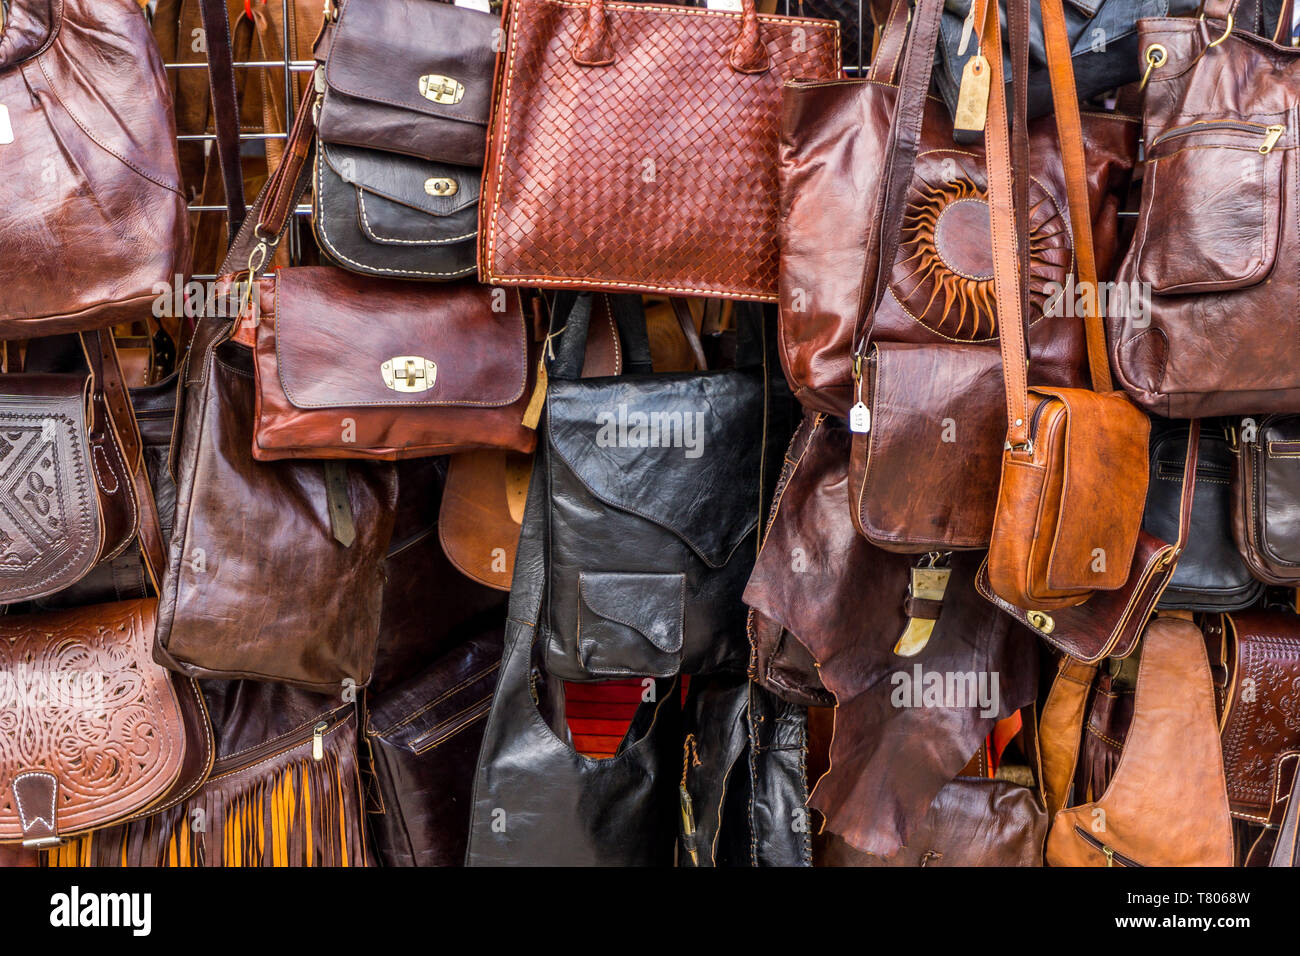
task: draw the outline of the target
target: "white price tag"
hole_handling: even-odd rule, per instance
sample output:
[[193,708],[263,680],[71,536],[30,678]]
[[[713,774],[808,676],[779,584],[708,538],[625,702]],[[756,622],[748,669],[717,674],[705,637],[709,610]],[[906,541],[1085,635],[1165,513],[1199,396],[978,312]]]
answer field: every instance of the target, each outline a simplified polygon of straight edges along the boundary
[[454,5],[476,10],[487,13],[491,12],[489,0],[454,0]]
[[0,104],[0,146],[14,142],[14,136],[8,109],[4,104]]
[[740,12],[743,8],[741,0],[706,0],[707,9],[718,10],[735,11]]
[[856,433],[866,433],[870,431],[871,421],[871,416],[869,408],[863,402],[859,402],[851,407],[849,418],[850,430]]

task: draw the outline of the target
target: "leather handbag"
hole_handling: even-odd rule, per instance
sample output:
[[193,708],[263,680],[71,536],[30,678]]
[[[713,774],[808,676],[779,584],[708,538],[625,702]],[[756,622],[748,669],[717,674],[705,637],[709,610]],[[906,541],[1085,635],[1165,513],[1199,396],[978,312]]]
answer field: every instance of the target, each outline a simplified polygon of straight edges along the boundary
[[[786,84],[778,161],[780,276],[779,352],[788,383],[803,406],[847,418],[852,404],[868,401],[867,363],[871,346],[898,343],[939,347],[929,361],[953,367],[952,380],[963,387],[993,380],[981,371],[997,360],[964,354],[973,349],[996,352],[1000,335],[988,208],[988,164],[985,145],[954,146],[951,121],[941,103],[927,96],[942,3],[920,0],[909,31],[907,3],[895,4],[867,78],[792,82]],[[1088,379],[1088,341],[1069,278],[1076,254],[1067,211],[1066,176],[1052,119],[1031,122],[1029,246],[1031,262],[1028,346],[1032,383],[1076,388]],[[1116,114],[1086,113],[1081,119],[1088,157],[1086,180],[1097,272],[1108,279],[1118,244],[1118,219],[1136,154],[1137,122]],[[952,443],[928,416],[929,406],[960,405],[939,384],[909,380],[906,384],[925,400],[927,430],[916,456],[935,454],[944,463],[979,447],[974,427],[996,396],[976,392],[965,406]],[[981,497],[979,478],[963,479],[975,502]],[[888,367],[882,393],[891,393]],[[996,474],[986,480],[995,491]]]
[[[1158,606],[1204,612],[1241,610],[1253,604],[1262,594],[1263,584],[1254,578],[1236,548],[1232,535],[1231,481],[1235,457],[1228,428],[1202,426],[1195,479],[1195,500],[1186,544]],[[1150,476],[1143,525],[1145,531],[1165,541],[1177,539],[1188,431],[1185,423],[1153,423],[1150,457]]]
[[383,277],[443,281],[469,276],[476,271],[477,224],[484,149],[501,23],[491,14],[428,0],[330,0],[325,34],[317,48],[316,97],[312,108],[320,114],[313,198],[313,225],[320,248],[336,264],[352,271]]
[[97,345],[83,348],[88,372],[62,374],[33,372],[0,375],[0,473],[5,476],[0,493],[0,605],[47,597],[76,583],[98,566],[121,555],[135,538],[140,519],[119,431],[134,424],[116,424],[105,397],[105,374]]
[[544,434],[533,481],[548,489],[541,509],[524,517],[545,527],[547,597],[538,626],[549,675],[575,682],[629,676],[663,677],[745,668],[743,589],[755,551],[765,410],[763,365],[689,373],[654,375],[637,297],[611,296],[623,340],[623,374],[616,377],[580,378],[593,296],[571,293],[557,298],[552,317],[553,332],[563,329],[548,368]]
[[1234,858],[1232,832],[1210,673],[1201,634],[1191,621],[1160,616],[1147,627],[1142,640],[1132,716],[1122,758],[1103,791],[1083,792],[1076,786],[1069,797],[1079,751],[1086,702],[1096,666],[1064,659],[1043,711],[1040,732],[1048,813],[1053,816],[1045,853],[1052,866],[1231,866]]
[[527,453],[535,446],[535,431],[522,423],[531,398],[535,364],[530,359],[531,337],[518,294],[463,281],[431,292],[399,280],[362,278],[328,266],[282,269],[256,284],[260,307],[252,333],[257,395],[252,453],[259,462],[293,458],[391,460],[491,448]]
[[357,756],[357,713],[355,705],[279,685],[246,681],[205,681],[201,683],[216,736],[216,753],[207,782],[184,800],[149,817],[89,834],[46,854],[47,866],[103,867],[347,867],[372,865],[372,851],[366,838],[362,787]]
[[[179,173],[172,106],[162,62],[141,9],[133,0],[11,0],[0,40],[0,149],[8,185],[0,213],[0,257],[7,267],[0,293],[0,338],[11,339],[102,328],[137,318],[155,298],[154,285],[168,285],[188,270],[187,217]],[[87,84],[86,63],[94,63],[93,86]]]
[[450,650],[422,672],[368,702],[365,735],[378,798],[369,815],[377,856],[384,866],[460,866],[464,863],[470,815],[470,801],[476,762],[501,663],[502,635],[499,627]]
[[480,275],[486,283],[551,288],[634,291],[775,302],[777,287],[776,221],[778,197],[775,161],[782,81],[797,77],[834,78],[841,68],[837,25],[828,21],[759,15],[752,0],[743,0],[740,11],[596,0],[512,0],[505,6],[505,55],[498,74],[487,154],[480,242]]
[[1232,480],[1232,530],[1239,554],[1255,577],[1268,584],[1292,587],[1300,584],[1300,538],[1295,529],[1294,516],[1300,501],[1300,415],[1278,415],[1262,416],[1257,422],[1247,419],[1237,435],[1239,444]]
[[[1292,412],[1300,398],[1300,367],[1293,349],[1275,343],[1292,341],[1278,323],[1299,314],[1300,279],[1285,267],[1300,247],[1300,226],[1291,214],[1300,140],[1292,96],[1300,71],[1300,50],[1235,29],[1236,0],[1206,0],[1203,18],[1143,20],[1138,30],[1147,74],[1144,105],[1145,173],[1135,238],[1116,276],[1120,283],[1148,288],[1151,294],[1110,316],[1109,337],[1117,379],[1134,400],[1150,412],[1174,418]],[[1250,78],[1246,84],[1224,78]]]
[[[1008,133],[999,18],[994,9],[985,38],[989,52],[991,89],[988,130],[991,174],[990,198],[996,286],[1003,331],[1000,341],[1007,406],[1007,430],[1000,487],[988,559],[988,581],[993,592],[1015,606],[1044,611],[1081,604],[1097,592],[1123,589],[1131,570],[1147,489],[1149,420],[1123,393],[1111,391],[1110,374],[1104,358],[1095,295],[1084,311],[1093,347],[1089,349],[1094,389],[1027,387],[1024,320],[1029,288],[1015,277],[1029,275],[1029,249],[1019,236],[1028,190],[1023,164],[1014,162],[1029,150],[1023,120],[1024,90],[1017,88],[1015,159]],[[1060,0],[1044,0],[1041,6],[1049,51],[1057,52],[1052,77],[1070,202],[1080,285],[1098,289],[1090,238],[1083,142],[1073,81],[1062,52],[1065,37]],[[1029,1],[1011,4],[1012,50],[1026,42]]]

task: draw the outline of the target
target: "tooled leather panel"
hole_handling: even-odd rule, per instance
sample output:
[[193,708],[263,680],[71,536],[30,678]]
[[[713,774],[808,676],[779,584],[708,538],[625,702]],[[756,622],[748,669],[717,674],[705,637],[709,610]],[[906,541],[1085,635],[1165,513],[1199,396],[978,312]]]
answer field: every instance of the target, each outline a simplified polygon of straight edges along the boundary
[[1291,616],[1270,612],[1248,612],[1229,616],[1235,638],[1235,670],[1231,677],[1228,707],[1223,719],[1222,743],[1229,798],[1234,814],[1255,818],[1262,822],[1271,804],[1271,777],[1277,755],[1300,744],[1300,635]]
[[[56,827],[62,835],[100,826],[148,805],[164,794],[179,774],[186,751],[182,718],[169,673],[150,659],[157,602],[151,599],[3,619],[0,628],[0,840],[23,839],[22,815],[32,824],[31,807],[18,807],[13,784],[23,774],[52,774],[57,780]],[[20,785],[17,792],[25,795],[31,788]]]
[[86,422],[85,378],[75,375],[24,375],[20,386],[26,394],[0,395],[0,601],[7,603],[45,596],[75,582],[92,568],[104,542]]
[[612,285],[638,290],[704,294],[732,298],[775,300],[777,291],[778,131],[783,79],[838,76],[838,29],[832,22],[761,17],[759,26],[772,69],[742,76],[726,62],[741,27],[741,13],[609,2],[603,5],[615,61],[605,66],[581,66],[571,55],[586,20],[586,3],[575,0],[520,0],[511,7],[501,93],[489,149],[485,195],[483,275],[532,285],[600,288]]

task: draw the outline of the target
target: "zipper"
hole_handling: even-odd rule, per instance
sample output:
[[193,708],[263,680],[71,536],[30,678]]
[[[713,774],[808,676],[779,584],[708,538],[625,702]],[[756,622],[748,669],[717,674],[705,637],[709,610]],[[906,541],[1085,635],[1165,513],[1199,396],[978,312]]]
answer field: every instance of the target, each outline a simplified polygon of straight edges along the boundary
[[1029,435],[1031,443],[1036,439],[1038,426],[1041,418],[1051,399],[1047,399],[1039,402],[1031,415],[1029,426]]
[[1150,145],[1151,150],[1165,141],[1191,134],[1214,131],[1232,131],[1249,133],[1264,136],[1258,151],[1262,154],[1267,154],[1273,149],[1285,131],[1285,126],[1280,124],[1270,125],[1245,121],[1223,121],[1200,121],[1164,133],[1155,138]]
[[[1196,480],[1228,479],[1232,473],[1230,467],[1212,463],[1207,463],[1196,467]],[[1157,474],[1159,478],[1174,479],[1182,479],[1185,469],[1183,464],[1169,461],[1163,461],[1158,464]]]
[[409,745],[410,749],[417,753],[423,753],[486,715],[490,709],[492,698],[489,694],[461,712],[441,722],[412,740]]
[[309,728],[301,728],[296,732],[280,736],[253,747],[214,761],[210,777],[215,778],[223,774],[242,769],[260,762],[266,756],[295,749],[310,740],[312,747],[312,756],[314,760],[324,759],[324,736],[349,718],[353,710],[348,708],[336,718],[332,717],[318,721]]
[[1141,868],[1143,865],[1119,853],[1112,847],[1106,844],[1091,834],[1081,826],[1076,824],[1074,828],[1076,833],[1092,846],[1103,854],[1107,861],[1106,866],[1112,867],[1117,865],[1128,868]]

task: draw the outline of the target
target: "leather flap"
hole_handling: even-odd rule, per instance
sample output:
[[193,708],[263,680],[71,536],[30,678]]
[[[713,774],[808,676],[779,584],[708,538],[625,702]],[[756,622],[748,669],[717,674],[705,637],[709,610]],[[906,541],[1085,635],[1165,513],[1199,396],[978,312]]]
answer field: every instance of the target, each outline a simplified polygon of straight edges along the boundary
[[580,572],[579,589],[583,608],[580,614],[580,621],[587,617],[588,611],[604,619],[634,630],[661,651],[670,654],[679,652],[683,646],[685,591],[685,576],[680,573],[585,572]]
[[15,0],[8,6],[8,17],[3,31],[0,35],[0,71],[14,66],[36,55],[52,42],[63,15],[63,0]]
[[[527,380],[527,329],[517,294],[467,281],[428,286],[397,280],[374,279],[329,267],[305,267],[277,271],[274,324],[279,379],[286,397],[297,408],[399,407],[444,406],[500,407],[511,405],[522,396]],[[388,377],[401,387],[409,358],[422,390],[396,390],[385,383]]]
[[[165,795],[180,773],[187,749],[183,720],[170,673],[151,660],[157,601],[146,599],[0,619],[0,710],[14,718],[0,726],[0,842],[36,838],[55,826],[63,836],[110,824],[151,804]],[[50,807],[27,806],[31,799],[58,792],[57,820],[48,820]]]
[[[705,373],[676,373],[551,381],[547,398],[547,434],[551,447],[595,497],[614,507],[633,513],[674,533],[711,567],[721,567],[757,523],[761,442],[743,439],[762,432],[764,407],[761,371],[754,369],[735,369]],[[720,504],[716,496],[720,490],[728,500]]]
[[95,483],[97,472],[92,462],[87,425],[87,378],[83,375],[24,374],[6,376],[6,392],[0,398],[0,604],[44,596],[74,583],[91,570],[101,552],[103,529]]
[[1284,567],[1300,566],[1300,510],[1295,506],[1300,498],[1300,415],[1278,415],[1269,417],[1259,426],[1254,488],[1243,491],[1254,496],[1255,530],[1259,548],[1269,561]]
[[[369,193],[433,217],[450,216],[479,202],[482,171],[471,167],[463,167],[368,149],[328,144],[320,144],[327,165],[343,180],[354,185],[360,192]],[[442,185],[429,185],[434,181],[450,180],[456,184],[453,195],[439,195],[432,191]]]
[[1067,407],[1064,478],[1060,499],[1064,513],[1058,522],[1047,573],[1049,587],[1060,590],[1082,589],[1111,590],[1121,588],[1129,576],[1148,491],[1149,419],[1121,393],[1101,394],[1084,389],[1035,388],[1030,390],[1057,398]]
[[382,745],[397,746],[418,754],[433,749],[476,720],[487,715],[497,681],[502,653],[502,636],[500,632],[476,637],[458,646],[421,673],[400,685],[385,692],[379,705],[370,711],[367,726],[368,735]]
[[[486,127],[489,117],[494,60],[501,26],[498,16],[431,0],[366,0],[346,3],[333,34],[326,70],[327,87],[355,98],[412,110],[414,122],[422,115]],[[461,87],[458,102],[440,102],[424,93],[429,84],[422,77],[444,78]],[[401,144],[369,143],[374,147],[401,148]],[[456,99],[456,93],[444,95],[445,100]]]

